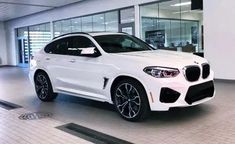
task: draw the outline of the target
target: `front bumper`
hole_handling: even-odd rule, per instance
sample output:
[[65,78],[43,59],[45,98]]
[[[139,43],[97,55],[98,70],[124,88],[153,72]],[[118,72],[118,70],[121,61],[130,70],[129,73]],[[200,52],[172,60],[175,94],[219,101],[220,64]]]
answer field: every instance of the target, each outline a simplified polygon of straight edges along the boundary
[[176,78],[168,79],[159,79],[153,78],[155,79],[149,78],[146,87],[148,87],[147,90],[150,108],[153,111],[166,111],[173,107],[185,107],[197,105],[205,102],[210,100],[214,97],[215,93],[215,91],[213,79],[214,73],[212,72],[209,77],[205,79],[201,78],[198,81],[194,82],[190,82],[186,80],[184,76],[180,76]]
[[213,81],[208,81],[210,82],[203,83],[198,85],[192,86],[189,88],[186,96],[185,99],[186,102],[191,105],[192,104],[195,102],[202,100],[206,98],[210,98],[214,96],[214,92],[215,90]]

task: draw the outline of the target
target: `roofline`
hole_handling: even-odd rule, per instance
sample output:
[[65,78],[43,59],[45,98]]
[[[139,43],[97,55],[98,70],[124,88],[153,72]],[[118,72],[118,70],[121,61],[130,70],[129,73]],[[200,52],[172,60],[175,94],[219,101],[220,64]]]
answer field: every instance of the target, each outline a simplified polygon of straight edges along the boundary
[[[70,35],[83,34],[87,35],[92,36],[90,33],[105,33],[105,32],[100,31],[98,32],[93,32],[87,33],[89,32],[75,32],[63,34],[53,38],[53,40],[57,39],[64,36]],[[122,32],[114,32],[112,33],[126,34],[128,33]],[[107,31],[107,33],[108,33],[108,32]]]
[[91,35],[89,33],[83,32],[71,32],[73,33],[69,33],[63,34],[53,38],[54,39],[52,40],[57,39],[64,36],[75,34],[82,34]]

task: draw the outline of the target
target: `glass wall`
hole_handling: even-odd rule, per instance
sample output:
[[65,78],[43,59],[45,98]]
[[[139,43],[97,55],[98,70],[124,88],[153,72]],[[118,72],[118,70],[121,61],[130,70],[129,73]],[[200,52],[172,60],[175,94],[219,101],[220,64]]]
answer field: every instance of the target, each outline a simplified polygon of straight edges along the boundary
[[130,7],[132,8],[128,8],[120,10],[120,23],[119,28],[120,26],[120,32],[124,32],[130,34],[130,35],[134,35],[135,31],[134,27],[135,29],[134,21],[135,23],[135,12],[134,7]]
[[134,22],[135,12],[134,8],[132,7],[133,8],[128,8],[120,10],[120,12],[121,24]]
[[201,27],[203,19],[202,18],[202,11],[196,10],[191,10],[191,0],[171,0],[173,1],[168,1],[140,6],[140,14],[141,28],[140,30],[141,34],[141,38],[150,44],[157,48],[162,49],[178,51],[191,52],[200,52],[203,50],[201,42]]
[[[94,17],[90,16],[85,16],[87,17],[82,17],[82,32],[92,32],[93,30],[93,19],[92,18]],[[95,28],[95,25],[94,26]]]
[[[158,1],[155,3],[140,5],[140,37],[145,41],[155,47],[161,49],[188,52],[203,52],[203,40],[202,36],[203,22],[203,10],[191,10],[191,0],[171,0],[167,1]],[[61,20],[53,22],[53,36],[55,37],[64,34],[74,32],[125,32],[134,35],[135,33],[135,11],[134,7],[131,7],[122,9],[99,13],[91,15]],[[41,24],[17,29],[17,41],[19,49],[19,63],[28,63],[30,55],[42,48],[45,44],[51,40],[51,26],[49,22],[44,24]]]
[[26,27],[20,28],[17,29],[17,40],[18,52],[17,50],[18,56],[18,63],[21,64],[28,64],[30,56],[32,56],[34,52],[36,52],[45,46],[51,39],[50,23],[45,23],[47,24],[43,24]]
[[118,32],[119,23],[118,12],[116,11],[112,11],[114,12],[105,13],[105,27],[106,31],[111,32]]
[[29,36],[30,52],[30,56],[35,52],[39,51],[42,48],[51,40],[50,23],[46,23],[48,24],[44,24],[32,26],[29,27]]
[[93,20],[93,22],[92,24],[94,25],[92,31],[96,31],[97,32],[102,31],[106,31],[105,28],[105,15],[103,14],[99,14],[92,16]]
[[17,41],[18,51],[17,49],[18,57],[18,61],[20,64],[24,64],[25,62],[25,64],[29,63],[29,50],[28,35],[28,27],[25,27],[17,29]]
[[54,35],[55,37],[60,35],[72,32],[106,32],[104,31],[111,32],[118,32],[119,28],[118,13],[118,11],[111,11],[113,12],[108,12],[104,13],[96,14],[88,16],[81,17],[64,20],[57,21],[53,23],[54,31]]

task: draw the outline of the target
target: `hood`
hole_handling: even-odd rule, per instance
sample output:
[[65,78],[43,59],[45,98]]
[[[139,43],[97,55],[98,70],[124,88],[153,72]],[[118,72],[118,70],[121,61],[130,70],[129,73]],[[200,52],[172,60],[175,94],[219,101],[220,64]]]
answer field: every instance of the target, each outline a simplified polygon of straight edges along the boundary
[[155,50],[151,51],[147,51],[135,52],[122,53],[114,54],[127,59],[131,59],[140,63],[142,63],[146,64],[146,63],[151,66],[162,66],[167,67],[182,68],[189,65],[200,65],[207,62],[207,60],[198,56],[194,55],[190,53],[179,52],[163,50]]

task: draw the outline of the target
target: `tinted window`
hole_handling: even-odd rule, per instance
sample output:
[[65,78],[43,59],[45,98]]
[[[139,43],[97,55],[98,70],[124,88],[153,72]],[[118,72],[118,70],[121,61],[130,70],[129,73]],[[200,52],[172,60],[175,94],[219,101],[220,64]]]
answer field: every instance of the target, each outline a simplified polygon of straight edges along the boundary
[[81,55],[81,53],[82,49],[87,48],[94,47],[94,45],[90,39],[86,37],[82,36],[73,36],[75,37],[70,37],[70,39],[68,51],[68,55],[73,55],[77,56]]
[[99,44],[103,49],[105,52],[112,53],[129,52],[139,51],[143,51],[152,50],[152,48],[147,44],[141,40],[135,37],[127,35],[105,35],[101,36],[95,36],[94,38]]
[[63,38],[65,39],[61,39],[53,42],[46,46],[45,51],[46,53],[55,54],[59,54],[66,55],[67,53],[68,46],[69,42],[69,38]]

